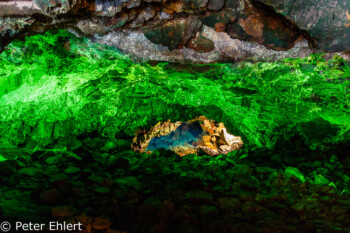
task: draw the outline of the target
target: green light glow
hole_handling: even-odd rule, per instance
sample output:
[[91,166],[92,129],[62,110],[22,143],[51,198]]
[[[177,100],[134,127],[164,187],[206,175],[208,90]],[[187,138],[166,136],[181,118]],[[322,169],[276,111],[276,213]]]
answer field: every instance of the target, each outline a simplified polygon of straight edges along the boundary
[[[200,115],[224,122],[231,132],[242,137],[244,142],[251,148],[267,147],[272,148],[278,140],[287,140],[296,134],[302,136],[311,148],[319,148],[328,143],[339,143],[349,139],[350,125],[350,101],[349,84],[350,69],[338,56],[327,62],[317,54],[304,59],[290,59],[273,63],[242,64],[238,67],[228,64],[220,64],[212,65],[208,72],[202,73],[174,70],[164,63],[153,66],[143,63],[135,63],[114,49],[91,43],[83,39],[78,39],[64,31],[59,31],[56,35],[51,32],[26,38],[24,42],[14,42],[0,55],[0,114],[1,118],[0,132],[7,132],[1,140],[0,147],[14,147],[27,141],[27,147],[45,146],[60,138],[70,139],[80,134],[97,130],[101,135],[111,138],[122,132],[132,137],[137,129],[155,124],[159,120],[181,120],[185,121]],[[209,67],[195,66],[195,70]]]
[[[138,63],[113,48],[92,43],[85,39],[79,39],[64,30],[28,37],[23,41],[14,41],[0,56],[0,179],[1,183],[0,218],[30,222],[83,219],[86,227],[101,232],[331,232],[349,229],[350,159],[348,155],[350,138],[350,65],[338,56],[326,62],[321,54],[302,59],[289,59],[275,63],[191,65]],[[144,134],[159,122],[186,122],[200,116],[224,123],[227,131],[242,138],[244,147],[224,155],[190,154],[180,157],[172,151],[162,149],[147,153],[132,151],[133,138],[147,138]],[[206,131],[213,130],[215,123],[202,121]],[[173,139],[161,141],[167,145]],[[205,223],[208,222],[214,227],[210,229]],[[219,136],[214,142],[224,139]]]

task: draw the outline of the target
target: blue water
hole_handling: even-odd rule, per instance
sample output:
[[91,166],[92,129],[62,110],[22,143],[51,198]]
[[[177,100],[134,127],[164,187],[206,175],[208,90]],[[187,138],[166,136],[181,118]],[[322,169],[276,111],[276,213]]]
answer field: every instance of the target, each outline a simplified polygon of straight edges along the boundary
[[176,130],[167,135],[156,137],[151,140],[147,148],[147,151],[153,151],[158,149],[162,149],[171,150],[177,147],[192,145],[195,142],[199,141],[202,137],[203,131],[199,123],[195,122],[190,124],[185,123],[181,124]]

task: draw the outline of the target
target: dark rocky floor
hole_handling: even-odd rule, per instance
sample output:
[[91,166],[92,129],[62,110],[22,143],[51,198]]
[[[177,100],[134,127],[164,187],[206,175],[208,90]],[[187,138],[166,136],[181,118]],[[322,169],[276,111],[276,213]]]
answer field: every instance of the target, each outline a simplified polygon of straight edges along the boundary
[[190,156],[180,157],[165,151],[157,151],[151,155],[139,154],[129,151],[96,152],[83,145],[70,151],[46,150],[31,151],[22,149],[1,151],[3,155],[16,155],[17,159],[10,159],[0,162],[1,188],[0,193],[0,216],[2,221],[47,222],[53,220],[82,223],[84,232],[103,232],[114,233],[119,232],[138,233],[145,232],[160,233],[164,232],[189,233],[210,232],[215,233],[248,232],[316,232],[350,232],[349,157],[330,156],[312,153],[318,160],[311,156],[296,157],[279,154],[258,153],[245,157],[240,154],[214,157],[206,156]]

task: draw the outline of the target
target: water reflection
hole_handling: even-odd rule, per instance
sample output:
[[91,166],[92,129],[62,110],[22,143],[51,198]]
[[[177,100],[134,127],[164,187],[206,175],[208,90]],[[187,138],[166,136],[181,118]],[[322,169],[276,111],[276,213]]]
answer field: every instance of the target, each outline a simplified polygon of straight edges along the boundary
[[202,137],[205,133],[198,122],[192,123],[183,123],[174,131],[169,134],[163,136],[155,137],[151,140],[147,148],[147,151],[153,151],[158,149],[173,150],[179,147],[193,148],[194,149],[202,139]]

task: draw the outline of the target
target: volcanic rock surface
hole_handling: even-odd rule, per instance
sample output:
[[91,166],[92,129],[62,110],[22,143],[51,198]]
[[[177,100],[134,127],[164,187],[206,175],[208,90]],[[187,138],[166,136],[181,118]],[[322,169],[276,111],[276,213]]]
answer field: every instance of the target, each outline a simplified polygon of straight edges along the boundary
[[[148,133],[140,129],[136,136],[133,140],[132,149],[141,153],[146,152],[151,153],[152,149],[148,147],[157,148],[155,147],[171,150],[181,156],[203,152],[212,156],[222,154],[227,154],[232,151],[241,149],[243,145],[242,137],[235,136],[228,133],[223,123],[219,123],[202,116],[185,123],[178,121],[172,124],[170,121],[164,122],[160,122],[153,127]],[[196,125],[197,123],[200,130],[196,129]],[[168,141],[164,136],[169,137]],[[160,145],[157,145],[157,140]]]
[[[8,152],[1,150],[1,155],[9,159],[0,159],[0,179],[2,186],[0,201],[0,219],[8,220],[14,225],[15,221],[28,222],[57,222],[82,223],[82,232],[101,233],[147,233],[151,232],[170,233],[201,232],[205,233],[266,232],[319,232],[323,233],[338,232],[350,233],[350,199],[349,192],[350,161],[349,157],[330,155],[323,153],[307,153],[300,151],[304,156],[298,156],[286,147],[281,151],[273,153],[261,153],[257,156],[251,155],[243,159],[238,156],[165,156],[156,152],[152,154],[140,154],[120,147],[115,151],[107,154],[98,150],[89,150],[90,144],[88,140],[72,152],[68,151],[50,150],[27,151],[19,148]],[[19,159],[14,159],[13,155],[17,155]],[[47,228],[42,232],[50,232]]]
[[0,148],[51,148],[59,145],[59,149],[74,149],[79,142],[81,135],[99,135],[108,139],[108,144],[100,141],[88,142],[90,146],[107,150],[120,146],[116,139],[122,138],[131,140],[127,145],[129,150],[136,131],[168,120],[185,122],[202,115],[225,124],[228,132],[241,136],[246,148],[272,148],[281,140],[289,141],[296,137],[301,137],[310,148],[327,148],[332,151],[332,146],[350,140],[349,78],[349,64],[337,56],[327,61],[320,54],[301,59],[293,59],[272,63],[243,63],[237,66],[230,64],[194,65],[136,63],[113,48],[87,41],[62,30],[57,33],[49,31],[44,34],[27,37],[25,41],[14,41],[0,56]]
[[313,52],[326,52],[330,53],[345,52],[350,51],[350,0],[333,1],[269,0],[52,0],[13,0],[0,2],[0,52],[15,38],[22,38],[29,34],[42,33],[50,29],[66,29],[80,36],[85,36],[101,43],[111,45],[142,60],[207,63],[219,61],[233,61],[238,62],[243,60],[260,61],[270,61],[282,59],[288,57],[304,57]]

